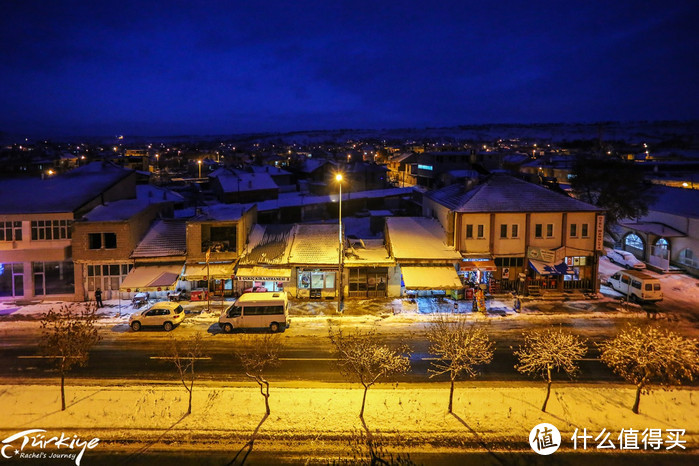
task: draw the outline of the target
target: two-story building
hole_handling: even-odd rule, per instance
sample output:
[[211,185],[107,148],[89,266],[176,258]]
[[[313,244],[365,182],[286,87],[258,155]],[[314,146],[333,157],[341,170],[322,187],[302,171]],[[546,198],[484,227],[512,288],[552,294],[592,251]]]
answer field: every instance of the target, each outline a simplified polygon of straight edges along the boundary
[[[65,173],[45,179],[9,179],[0,183],[0,262],[0,299],[50,299],[71,301],[84,299],[81,270],[74,267],[73,224],[85,214],[101,204],[136,197],[136,177],[134,172],[108,163],[94,162]],[[111,241],[110,237],[101,240]]]
[[502,173],[495,173],[474,186],[461,184],[453,185],[426,194],[423,203],[423,215],[437,218],[446,231],[447,241],[463,258],[460,267],[465,283],[486,283],[492,291],[514,290],[527,291],[526,286],[554,289],[574,288],[588,290],[598,290],[598,257],[603,248],[604,222],[603,211],[597,207]]

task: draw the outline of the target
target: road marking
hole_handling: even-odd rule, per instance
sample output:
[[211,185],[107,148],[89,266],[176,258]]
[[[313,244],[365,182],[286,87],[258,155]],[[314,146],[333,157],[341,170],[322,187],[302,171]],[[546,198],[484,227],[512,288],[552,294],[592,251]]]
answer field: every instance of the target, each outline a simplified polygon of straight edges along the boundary
[[426,361],[433,360],[440,360],[443,358],[433,357],[424,357],[422,358],[419,359]]
[[[190,359],[199,360],[209,360],[212,358],[210,357],[202,357],[192,358],[185,356],[181,356],[180,359],[185,360],[192,360]],[[175,359],[174,357],[160,356],[151,356],[150,359],[171,360]]]
[[335,360],[338,358],[279,358],[280,361],[322,361],[331,360]]

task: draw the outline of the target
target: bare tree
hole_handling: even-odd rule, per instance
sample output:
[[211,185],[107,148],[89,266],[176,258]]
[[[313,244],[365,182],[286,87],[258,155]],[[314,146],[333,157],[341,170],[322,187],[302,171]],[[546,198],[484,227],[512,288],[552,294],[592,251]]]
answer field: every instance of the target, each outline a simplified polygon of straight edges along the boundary
[[374,329],[366,332],[357,331],[352,334],[345,334],[340,328],[336,332],[330,327],[329,337],[337,352],[341,371],[348,380],[359,382],[364,388],[362,403],[359,417],[363,420],[366,397],[368,389],[381,379],[387,379],[394,375],[405,373],[410,369],[409,358],[410,349],[403,345],[397,348],[392,348],[380,342]]
[[617,374],[627,381],[636,385],[636,396],[632,410],[635,414],[639,414],[640,395],[650,391],[649,384],[655,382],[666,388],[681,385],[683,378],[693,382],[695,376],[699,371],[699,356],[696,339],[689,339],[681,336],[669,330],[650,325],[642,326],[629,325],[614,338],[600,344],[601,360]]
[[451,384],[449,398],[448,412],[453,413],[453,397],[455,380],[463,374],[473,378],[478,374],[476,366],[491,363],[494,343],[490,342],[487,334],[484,329],[474,325],[470,325],[463,319],[449,320],[445,317],[441,317],[432,324],[427,335],[430,344],[429,352],[440,358],[432,363],[433,368],[429,369],[432,377],[447,373],[449,374]]
[[173,362],[178,372],[180,379],[188,393],[189,397],[187,414],[191,414],[192,410],[192,395],[194,382],[196,378],[195,367],[195,361],[209,358],[204,355],[203,344],[203,338],[201,332],[197,332],[186,340],[179,340],[171,336],[166,351],[166,358]]
[[261,335],[246,335],[243,340],[241,347],[235,353],[240,360],[247,377],[253,379],[259,386],[261,394],[265,401],[266,415],[270,415],[269,398],[269,383],[264,374],[268,369],[279,365],[279,354],[283,346],[281,339],[279,334],[265,334]]
[[514,354],[518,357],[519,363],[514,366],[519,372],[535,376],[539,375],[547,381],[547,393],[541,410],[545,412],[550,395],[552,380],[552,371],[558,372],[563,371],[567,373],[569,377],[575,376],[579,369],[577,363],[587,352],[586,341],[560,329],[555,330],[551,329],[542,331],[537,331],[525,335],[525,342]]
[[43,356],[53,361],[61,377],[61,409],[66,410],[65,395],[65,376],[68,371],[75,366],[83,367],[87,365],[90,350],[100,339],[95,323],[97,318],[95,305],[91,303],[87,307],[77,310],[75,305],[64,305],[57,311],[51,309],[41,317],[42,339],[40,345],[40,351]]

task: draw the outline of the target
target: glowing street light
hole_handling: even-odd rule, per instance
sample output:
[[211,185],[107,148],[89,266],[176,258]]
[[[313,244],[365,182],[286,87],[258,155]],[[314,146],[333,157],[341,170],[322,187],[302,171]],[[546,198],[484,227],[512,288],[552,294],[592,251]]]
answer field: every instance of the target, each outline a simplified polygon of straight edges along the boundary
[[201,171],[202,161],[200,160],[197,161],[198,164],[198,168],[199,178],[201,178]]
[[339,227],[338,230],[339,250],[338,269],[338,300],[337,307],[338,313],[343,313],[343,296],[344,292],[343,287],[343,273],[342,269],[343,263],[343,251],[342,228],[342,217],[341,219],[342,212],[341,208],[342,204],[342,183],[343,177],[341,173],[337,173],[334,179],[338,182],[339,190],[339,199],[338,222]]

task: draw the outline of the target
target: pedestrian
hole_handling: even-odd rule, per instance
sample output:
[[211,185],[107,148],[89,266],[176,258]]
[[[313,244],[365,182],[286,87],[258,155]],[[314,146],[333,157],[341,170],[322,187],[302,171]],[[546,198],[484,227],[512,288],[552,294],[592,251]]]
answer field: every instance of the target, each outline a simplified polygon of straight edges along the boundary
[[101,288],[97,288],[95,292],[95,298],[97,306],[97,308],[101,308],[104,307],[102,299],[102,293]]
[[516,292],[514,293],[513,294],[513,308],[516,313],[519,313],[521,309],[521,302]]

